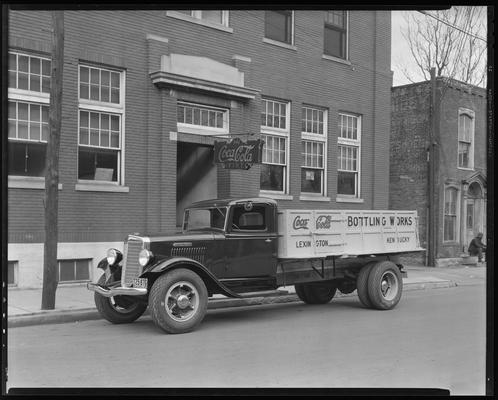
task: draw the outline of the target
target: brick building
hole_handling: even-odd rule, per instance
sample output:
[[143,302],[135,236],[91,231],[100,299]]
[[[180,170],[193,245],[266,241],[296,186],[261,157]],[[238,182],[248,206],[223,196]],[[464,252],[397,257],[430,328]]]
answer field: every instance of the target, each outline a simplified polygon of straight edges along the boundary
[[[96,265],[110,246],[120,248],[127,233],[170,231],[180,226],[182,211],[189,202],[210,198],[240,196],[265,196],[277,199],[281,208],[385,209],[388,205],[390,98],[392,75],[390,68],[390,11],[215,11],[182,11],[146,10],[142,11],[65,11],[65,37],[59,199],[59,280],[60,284],[96,279]],[[42,280],[43,241],[44,157],[47,136],[50,75],[50,13],[42,11],[11,11],[9,15],[8,238],[9,284],[21,287],[40,287]],[[225,137],[264,140],[262,162],[247,170],[225,170],[213,162],[213,141]]]
[[[450,264],[461,260],[461,256],[467,253],[468,244],[478,232],[486,233],[486,93],[484,89],[441,77],[436,79],[434,117],[435,115],[435,153],[433,158],[435,170],[435,192],[433,198],[435,219],[429,221],[428,211],[431,201],[429,194],[429,150],[431,126],[431,81],[426,81],[392,88],[392,115],[390,145],[390,192],[389,207],[395,209],[418,209],[421,245],[427,249],[430,225],[434,223],[435,241],[434,252],[436,266]],[[420,254],[417,261],[427,263]]]

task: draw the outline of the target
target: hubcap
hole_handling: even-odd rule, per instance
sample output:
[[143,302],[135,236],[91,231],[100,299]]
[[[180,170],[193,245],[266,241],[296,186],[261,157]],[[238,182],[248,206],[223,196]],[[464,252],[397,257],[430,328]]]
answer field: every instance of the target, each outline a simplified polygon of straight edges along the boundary
[[399,288],[399,284],[397,276],[391,271],[386,271],[383,275],[381,279],[381,293],[384,298],[389,301],[394,299],[398,293]]
[[199,295],[197,290],[190,282],[182,281],[183,282],[178,282],[172,285],[167,292],[166,297],[165,308],[169,316],[176,321],[185,322],[194,316],[197,310],[199,303]]

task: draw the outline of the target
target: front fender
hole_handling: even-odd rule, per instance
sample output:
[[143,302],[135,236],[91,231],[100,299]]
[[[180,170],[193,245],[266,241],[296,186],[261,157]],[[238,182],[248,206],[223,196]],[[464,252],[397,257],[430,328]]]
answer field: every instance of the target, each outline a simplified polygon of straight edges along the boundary
[[121,279],[121,272],[122,266],[118,264],[119,265],[109,265],[107,261],[107,258],[104,258],[98,263],[97,268],[101,269],[104,271],[106,278],[106,283],[112,276],[112,281],[120,281]]
[[229,297],[241,298],[241,296],[228,288],[222,283],[202,264],[197,261],[187,257],[170,257],[172,258],[164,259],[146,268],[146,270],[142,273],[141,277],[153,280],[157,279],[157,277],[171,270],[178,268],[187,268],[198,274],[203,280],[208,288],[209,291],[213,293],[220,293]]

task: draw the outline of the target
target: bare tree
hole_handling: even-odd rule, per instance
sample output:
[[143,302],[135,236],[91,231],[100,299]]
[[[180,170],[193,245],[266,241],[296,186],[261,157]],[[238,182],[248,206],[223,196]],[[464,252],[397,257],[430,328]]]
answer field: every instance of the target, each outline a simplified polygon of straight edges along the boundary
[[[407,41],[418,71],[425,81],[430,79],[430,71],[432,67],[436,67],[436,76],[442,76],[476,86],[484,86],[486,81],[486,7],[466,6],[456,6],[446,10],[436,10],[405,13],[404,18],[407,23],[407,28],[402,30],[402,34]],[[402,65],[401,69],[406,78],[412,82],[419,80],[414,73],[408,70],[407,65]]]

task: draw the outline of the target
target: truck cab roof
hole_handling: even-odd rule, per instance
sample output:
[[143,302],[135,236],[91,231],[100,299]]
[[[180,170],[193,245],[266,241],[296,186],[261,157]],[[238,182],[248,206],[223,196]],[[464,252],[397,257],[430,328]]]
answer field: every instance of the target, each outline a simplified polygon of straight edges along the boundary
[[262,197],[249,197],[247,198],[233,198],[217,199],[213,199],[205,200],[193,203],[186,208],[190,209],[199,208],[222,207],[232,206],[233,205],[250,202],[260,204],[267,204],[275,206],[278,204],[274,199]]

